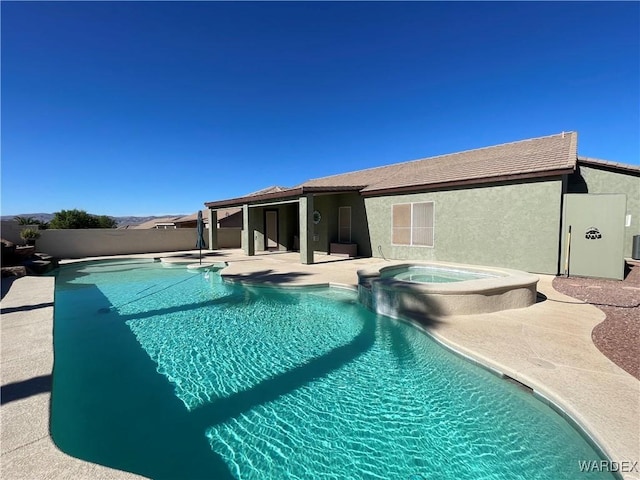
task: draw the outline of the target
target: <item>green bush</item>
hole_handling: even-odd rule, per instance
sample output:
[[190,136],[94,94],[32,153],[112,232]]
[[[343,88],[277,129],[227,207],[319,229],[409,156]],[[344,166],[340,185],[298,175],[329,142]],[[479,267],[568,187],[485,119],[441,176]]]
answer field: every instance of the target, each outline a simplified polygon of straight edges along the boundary
[[23,240],[28,241],[33,241],[39,238],[40,236],[39,230],[28,228],[26,229],[25,229],[20,232],[20,236]]
[[54,229],[81,229],[104,228],[114,228],[117,226],[117,222],[112,218],[104,215],[100,216],[90,214],[83,210],[72,209],[74,210],[63,210],[54,213],[54,217],[49,224],[49,228]]

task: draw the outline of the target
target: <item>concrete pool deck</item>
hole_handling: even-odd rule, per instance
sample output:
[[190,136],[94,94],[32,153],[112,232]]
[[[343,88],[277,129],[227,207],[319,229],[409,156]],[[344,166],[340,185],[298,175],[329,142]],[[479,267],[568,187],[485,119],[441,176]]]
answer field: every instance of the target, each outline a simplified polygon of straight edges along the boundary
[[[640,479],[639,466],[632,467],[640,458],[640,382],[609,360],[592,344],[590,331],[605,318],[597,308],[556,292],[551,285],[553,277],[541,275],[538,290],[545,298],[531,307],[486,314],[445,317],[428,329],[430,334],[440,342],[477,362],[494,369],[527,385],[543,398],[553,403],[587,431],[611,459],[618,464],[625,479]],[[92,478],[117,479],[142,478],[136,475],[76,459],[58,450],[49,434],[49,410],[53,361],[53,294],[54,282],[52,277],[24,277],[2,281],[1,358],[2,405],[0,409],[0,476],[7,479],[22,478]],[[297,286],[333,283],[354,286],[358,284],[357,270],[389,263],[376,259],[342,259],[316,254],[316,265],[301,265],[296,253],[274,253],[246,257],[239,249],[207,253],[202,262],[229,262],[223,274],[229,280],[272,285]],[[198,263],[198,256],[193,252],[135,255],[129,257],[170,257],[170,261],[181,263]],[[578,465],[567,465],[566,469],[575,469],[578,477]]]

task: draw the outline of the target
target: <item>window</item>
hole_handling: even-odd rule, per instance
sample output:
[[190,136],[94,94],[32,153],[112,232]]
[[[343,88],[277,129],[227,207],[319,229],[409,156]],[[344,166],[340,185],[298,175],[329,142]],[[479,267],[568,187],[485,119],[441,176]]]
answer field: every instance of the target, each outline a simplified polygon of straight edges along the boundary
[[339,223],[338,235],[338,239],[339,243],[351,243],[351,207],[347,206],[345,207],[339,207],[339,218],[338,225]]
[[398,245],[423,246],[434,247],[434,202],[421,202],[417,203],[394,204],[392,207],[392,245]]

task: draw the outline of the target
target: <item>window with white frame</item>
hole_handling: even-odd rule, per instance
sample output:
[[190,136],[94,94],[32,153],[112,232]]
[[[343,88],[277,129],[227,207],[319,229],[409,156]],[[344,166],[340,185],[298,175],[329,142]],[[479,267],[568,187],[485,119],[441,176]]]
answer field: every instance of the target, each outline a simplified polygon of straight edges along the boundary
[[396,204],[392,205],[392,245],[424,246],[434,247],[434,202],[419,202],[417,203],[410,203]]

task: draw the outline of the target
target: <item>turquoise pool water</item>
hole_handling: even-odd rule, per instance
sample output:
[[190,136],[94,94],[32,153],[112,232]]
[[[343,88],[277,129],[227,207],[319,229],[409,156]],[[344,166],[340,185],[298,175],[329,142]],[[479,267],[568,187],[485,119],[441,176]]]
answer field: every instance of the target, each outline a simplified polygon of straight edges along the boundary
[[54,441],[64,451],[76,457],[153,478],[252,479],[564,479],[612,478],[579,472],[579,461],[601,459],[595,451],[555,412],[520,389],[444,350],[415,327],[373,314],[359,305],[353,292],[336,289],[288,291],[223,284],[218,274],[163,268],[157,263],[111,262],[61,268],[56,279],[54,339],[55,357],[51,428]]

